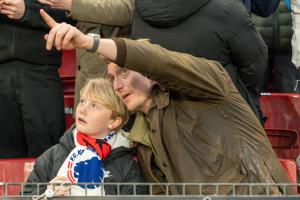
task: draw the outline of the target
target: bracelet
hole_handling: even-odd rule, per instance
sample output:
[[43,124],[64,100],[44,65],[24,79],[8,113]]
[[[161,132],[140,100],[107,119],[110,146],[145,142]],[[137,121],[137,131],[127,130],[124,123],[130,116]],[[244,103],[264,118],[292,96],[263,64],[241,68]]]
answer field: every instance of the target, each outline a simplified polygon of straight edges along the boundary
[[100,35],[94,34],[88,34],[92,36],[93,36],[93,44],[91,48],[92,49],[87,49],[87,52],[94,53],[96,52],[99,46],[100,42]]

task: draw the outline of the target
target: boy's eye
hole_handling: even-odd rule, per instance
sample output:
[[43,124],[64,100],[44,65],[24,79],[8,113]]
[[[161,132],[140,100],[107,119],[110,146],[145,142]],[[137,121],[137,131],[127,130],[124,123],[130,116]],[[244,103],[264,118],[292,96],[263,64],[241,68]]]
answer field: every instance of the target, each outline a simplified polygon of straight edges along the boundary
[[80,103],[84,105],[85,104],[85,100],[81,99],[80,98]]
[[91,103],[90,107],[91,105],[91,108],[95,109],[99,109],[98,108],[97,104],[93,103]]

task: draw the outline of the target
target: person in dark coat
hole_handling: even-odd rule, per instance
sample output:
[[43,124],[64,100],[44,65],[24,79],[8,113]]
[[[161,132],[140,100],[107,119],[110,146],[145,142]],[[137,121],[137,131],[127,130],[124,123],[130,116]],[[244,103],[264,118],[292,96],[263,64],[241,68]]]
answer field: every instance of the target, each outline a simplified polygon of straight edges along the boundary
[[158,0],[135,0],[135,11],[133,16],[132,33],[132,39],[147,38],[153,43],[158,44],[167,49],[190,54],[198,57],[202,57],[220,62],[228,72],[235,85],[254,112],[260,119],[263,123],[263,117],[260,110],[260,104],[259,100],[260,94],[260,82],[264,76],[267,65],[267,47],[255,27],[243,4],[239,1],[233,0],[219,1],[221,0],[193,0],[189,1],[181,0],[162,1]]
[[267,71],[263,80],[262,88],[264,92],[292,93],[300,93],[300,72],[292,62],[292,44],[291,42],[293,33],[292,22],[292,16],[287,7],[284,0],[281,0],[278,8],[274,14],[267,18],[263,18],[253,14],[252,18],[257,28],[268,47],[269,56],[268,61],[268,66]]
[[0,143],[0,158],[37,157],[50,147],[58,143],[59,139],[65,131],[65,125],[64,100],[62,88],[58,70],[61,64],[61,50],[46,51],[43,36],[49,29],[38,13],[39,9],[44,8],[58,21],[69,21],[64,11],[60,11],[46,7],[34,0],[1,0],[0,3],[0,108],[1,111],[0,116],[1,138]]

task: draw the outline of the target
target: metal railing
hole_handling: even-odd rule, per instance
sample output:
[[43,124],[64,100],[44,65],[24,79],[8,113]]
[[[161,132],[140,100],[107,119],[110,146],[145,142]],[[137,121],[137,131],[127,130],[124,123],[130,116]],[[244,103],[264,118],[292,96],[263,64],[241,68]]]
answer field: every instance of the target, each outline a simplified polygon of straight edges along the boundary
[[[127,197],[131,196],[134,197],[164,197],[162,198],[171,197],[203,197],[208,195],[214,197],[273,197],[277,195],[283,197],[296,197],[300,200],[300,196],[288,193],[291,189],[296,190],[300,188],[300,184],[296,184],[284,183],[280,184],[260,183],[187,183],[80,183],[79,185],[68,183],[57,184],[41,183],[14,183],[0,182],[0,198],[7,197],[38,197],[45,194],[45,190],[51,186],[51,190],[55,193],[58,187],[79,187],[84,191],[81,196],[90,196],[89,194],[91,186],[99,189],[99,194],[92,194],[95,196],[103,196],[107,187],[113,188],[116,193],[112,196]],[[273,194],[274,188],[278,189],[280,187],[281,194]],[[132,192],[124,194],[122,192],[125,186],[127,190]],[[142,188],[147,193],[140,193]],[[69,195],[72,196],[72,191],[70,188]],[[162,193],[157,193],[158,188],[159,188]],[[240,193],[241,189],[247,192]],[[28,188],[30,188],[31,193],[28,193]],[[225,194],[224,191],[230,191]]]

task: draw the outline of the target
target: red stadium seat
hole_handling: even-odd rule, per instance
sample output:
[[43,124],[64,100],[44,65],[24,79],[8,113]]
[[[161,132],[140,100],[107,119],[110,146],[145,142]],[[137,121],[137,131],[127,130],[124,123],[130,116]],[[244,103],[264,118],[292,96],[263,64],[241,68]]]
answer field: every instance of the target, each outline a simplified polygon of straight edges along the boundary
[[73,113],[74,115],[74,95],[64,95],[64,105],[66,121],[66,129],[70,128],[71,126],[74,122]]
[[16,159],[0,159],[0,197],[3,196],[17,195],[20,193],[21,189],[21,185],[8,185],[6,188],[4,184],[1,184],[1,182],[18,183],[25,182],[27,178],[31,171],[32,171],[35,160],[35,158],[20,158]]
[[64,94],[71,95],[75,94],[74,93],[75,82],[76,70],[76,54],[75,50],[70,50],[72,51],[63,51],[62,64],[60,68],[59,67],[59,72],[62,83]]
[[75,77],[66,77],[62,79],[61,78],[63,90],[64,95],[74,95],[75,91]]
[[59,72],[60,76],[62,79],[67,78],[73,77],[74,78],[76,74],[76,66],[77,68],[76,59],[76,52],[75,50],[65,51],[67,50],[63,51],[62,63],[60,69],[59,67]]
[[296,160],[299,147],[299,141],[297,132],[294,130],[290,130],[272,129],[265,129],[271,144],[274,150],[278,156],[279,158],[290,159]]
[[[288,132],[293,131],[297,133],[296,145],[294,149],[294,155],[293,159],[295,159],[300,152],[299,141],[300,127],[299,123],[300,115],[300,95],[296,94],[266,93],[261,95],[261,108],[263,112],[267,117],[267,120],[265,124],[265,130],[272,129],[281,130],[281,131],[285,130]],[[285,158],[284,156],[280,158]]]
[[76,66],[77,68],[76,59],[76,52],[75,50],[65,51],[67,50],[63,51],[62,64],[59,70],[59,72],[62,83],[64,95],[64,105],[66,120],[66,128],[69,128],[74,122],[73,116],[74,112],[73,105],[74,107],[74,90],[75,86]]
[[285,170],[290,181],[295,184],[295,189],[297,192],[297,166],[295,161],[294,160],[284,159],[280,159],[280,161],[284,169]]

